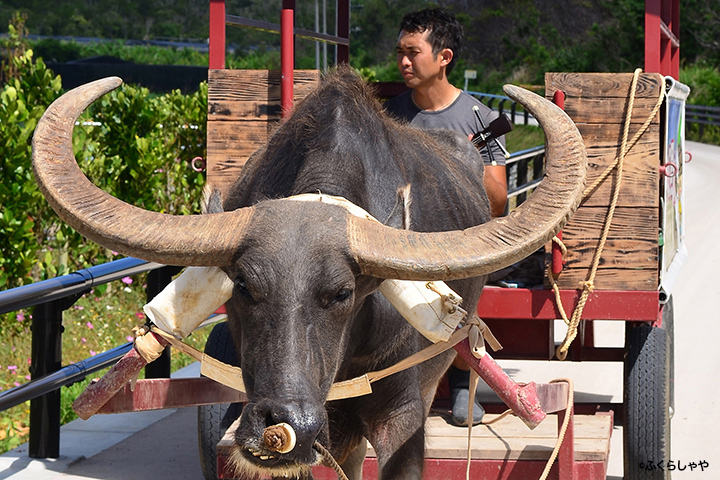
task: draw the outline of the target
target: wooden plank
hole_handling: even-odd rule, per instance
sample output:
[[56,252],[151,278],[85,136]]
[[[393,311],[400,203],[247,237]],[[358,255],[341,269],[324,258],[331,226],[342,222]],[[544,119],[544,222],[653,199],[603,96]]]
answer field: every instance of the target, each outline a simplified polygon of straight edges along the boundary
[[[633,74],[629,73],[603,73],[549,72],[545,74],[546,98],[552,98],[556,90],[561,90],[569,97],[597,97],[624,98],[628,96]],[[664,86],[664,80],[661,74],[655,73],[644,73],[639,76],[636,93],[636,97],[643,98],[657,98]]]
[[[615,268],[611,269],[598,269],[594,283],[596,290],[615,290],[652,291],[657,290],[659,282],[657,268],[652,270],[642,269],[630,269]],[[580,288],[581,283],[587,279],[587,269],[564,269],[559,278],[555,280],[560,289],[575,289]],[[545,288],[551,288],[546,278]]]
[[[208,121],[234,121],[250,118],[264,120],[280,118],[281,70],[209,70],[208,77]],[[315,70],[294,70],[294,101],[299,101],[316,88],[319,78],[319,72]]]
[[[658,235],[659,221],[657,208],[647,207],[634,208],[618,207],[615,212],[607,241],[603,250],[594,283],[596,289],[619,290],[631,289],[638,290],[652,290],[656,288],[658,280],[657,267],[659,259]],[[593,256],[598,247],[608,207],[581,207],[563,230],[563,241],[568,249],[567,254],[562,257],[566,263],[562,273],[555,279],[559,287],[573,289],[578,288],[579,283],[587,279]]]
[[[531,430],[517,417],[509,416],[492,425],[481,425],[473,427],[471,445],[472,459],[477,460],[499,459],[510,460],[547,460],[555,446],[558,432],[556,415],[550,415],[536,429]],[[606,461],[609,450],[609,441],[612,428],[610,415],[574,415],[575,437],[575,461]],[[440,416],[432,415],[427,419],[425,458],[446,458],[465,459],[467,455],[467,428],[451,425]],[[368,445],[368,456],[375,456],[372,447]],[[487,422],[498,415],[486,415]]]
[[[657,268],[658,256],[658,239],[659,217],[657,208],[643,207],[635,208],[617,207],[614,212],[605,247],[602,253],[600,267],[605,268],[620,266],[624,268]],[[563,241],[568,248],[568,252],[563,258],[571,268],[582,268],[590,265],[594,252],[599,245],[600,239],[609,208],[603,207],[586,207],[578,209],[570,221],[563,229]]]
[[[225,191],[240,175],[243,166],[252,154],[267,143],[268,139],[281,122],[280,101],[280,88],[281,74],[279,70],[209,70],[207,144],[207,180],[215,188]],[[299,102],[316,87],[319,80],[319,72],[315,70],[295,70],[294,75],[294,101]]]
[[[626,155],[623,166],[623,172],[617,206],[650,206],[657,207],[659,202],[659,127],[653,124]],[[576,124],[583,137],[588,155],[588,173],[587,186],[593,185],[596,179],[600,177],[619,155],[622,134],[620,125],[584,124]],[[617,175],[615,170],[583,201],[582,206],[610,205]]]
[[246,395],[216,382],[208,378],[199,378],[161,379],[139,379],[133,387],[129,382],[114,396],[98,410],[97,414],[104,414],[153,410],[225,403],[243,402],[247,401]]
[[[625,122],[627,104],[627,100],[623,99],[587,98],[571,98],[565,99],[565,112],[577,123],[602,123],[621,124]],[[643,98],[636,98],[634,102],[631,124],[635,124],[642,125],[651,114],[656,103],[657,99]],[[659,124],[660,120],[660,115],[658,112],[653,118],[651,123],[655,124]]]

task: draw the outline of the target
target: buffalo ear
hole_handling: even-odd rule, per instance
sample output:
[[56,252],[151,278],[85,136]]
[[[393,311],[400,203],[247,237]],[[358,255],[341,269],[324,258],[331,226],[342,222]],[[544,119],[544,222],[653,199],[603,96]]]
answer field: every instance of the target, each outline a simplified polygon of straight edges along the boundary
[[212,213],[219,213],[223,212],[222,199],[221,191],[212,187],[210,184],[206,184],[203,190],[202,212],[205,214]]

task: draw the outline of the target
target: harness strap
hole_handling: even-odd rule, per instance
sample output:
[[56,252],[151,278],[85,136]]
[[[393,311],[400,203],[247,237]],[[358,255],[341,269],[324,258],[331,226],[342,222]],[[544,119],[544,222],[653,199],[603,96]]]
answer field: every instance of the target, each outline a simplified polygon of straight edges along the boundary
[[[386,377],[417,365],[450,349],[468,337],[469,332],[479,328],[476,323],[471,323],[457,330],[448,341],[435,343],[387,368],[333,384],[328,395],[327,401],[356,397],[372,393],[371,384]],[[242,371],[239,367],[231,366],[203,353],[191,346],[186,344],[156,327],[152,327],[151,332],[160,336],[180,351],[201,362],[201,374],[235,390],[242,392],[246,392],[242,377]],[[144,359],[146,355],[152,355],[152,352],[139,351],[148,347],[145,342],[136,340],[136,347]],[[489,332],[486,326],[484,331]]]

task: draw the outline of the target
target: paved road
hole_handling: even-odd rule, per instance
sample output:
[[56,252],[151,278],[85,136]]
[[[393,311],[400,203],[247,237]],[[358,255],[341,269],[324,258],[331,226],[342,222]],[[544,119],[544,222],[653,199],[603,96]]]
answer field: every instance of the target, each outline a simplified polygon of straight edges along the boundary
[[706,460],[711,466],[704,472],[686,470],[673,476],[678,479],[720,479],[720,448],[718,444],[718,426],[720,422],[718,403],[720,387],[716,378],[720,372],[720,350],[716,341],[720,336],[720,286],[717,281],[720,270],[720,250],[716,241],[720,238],[720,148],[689,142],[687,148],[694,158],[686,166],[686,241],[689,255],[674,289],[675,309],[675,414],[672,421],[672,461],[686,463]]
[[[720,478],[720,453],[716,433],[720,420],[717,400],[720,390],[716,377],[720,370],[720,349],[717,344],[720,332],[720,288],[714,280],[720,265],[720,252],[716,251],[715,241],[720,238],[720,148],[689,142],[688,147],[694,158],[686,167],[686,238],[689,255],[674,289],[676,358],[675,413],[672,423],[672,450],[670,460],[686,468],[684,472],[676,471],[672,478],[698,480]],[[26,445],[0,457],[0,480],[79,480],[83,479],[130,480],[202,480],[197,454],[195,408],[166,411],[93,417],[88,422],[76,421],[63,427],[61,438],[61,458],[51,461],[29,460]],[[503,366],[518,380],[544,381],[568,375],[575,380],[578,400],[589,399],[617,402],[622,399],[622,367],[616,364],[546,364],[539,362],[503,362]],[[613,434],[608,479],[622,479],[622,428],[616,427]],[[622,324],[607,324],[598,334],[599,340],[610,345],[622,345]],[[688,463],[709,462],[704,472],[689,470]],[[197,366],[190,366],[182,375],[197,375]]]

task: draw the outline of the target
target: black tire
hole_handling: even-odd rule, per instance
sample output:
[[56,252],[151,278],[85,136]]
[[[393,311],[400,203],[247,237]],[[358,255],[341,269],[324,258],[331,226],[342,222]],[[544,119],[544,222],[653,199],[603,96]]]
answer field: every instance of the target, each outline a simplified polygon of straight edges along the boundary
[[626,356],[624,366],[624,422],[623,429],[624,457],[625,480],[664,480],[670,478],[670,473],[667,469],[667,464],[670,460],[670,426],[674,376],[672,372],[674,366],[673,351],[673,324],[672,297],[663,308],[663,320],[661,328],[645,324],[637,325],[628,324],[626,335]]
[[[217,445],[233,421],[238,418],[242,410],[242,403],[235,403],[231,404],[219,404],[198,406],[198,438],[200,461],[203,475],[206,480],[218,480],[217,463]],[[223,322],[214,326],[208,338],[204,349],[205,353],[225,363],[237,366],[238,362],[231,336],[227,324]]]

